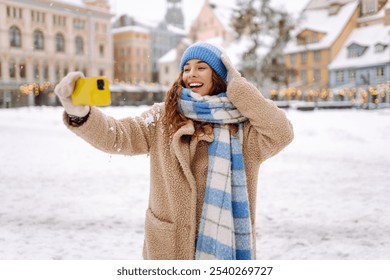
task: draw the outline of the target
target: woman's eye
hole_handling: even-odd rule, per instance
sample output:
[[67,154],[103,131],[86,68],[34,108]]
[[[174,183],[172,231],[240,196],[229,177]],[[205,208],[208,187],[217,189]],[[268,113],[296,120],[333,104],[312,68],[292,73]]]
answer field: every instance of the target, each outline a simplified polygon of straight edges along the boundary
[[184,72],[189,72],[191,70],[189,69],[184,69]]

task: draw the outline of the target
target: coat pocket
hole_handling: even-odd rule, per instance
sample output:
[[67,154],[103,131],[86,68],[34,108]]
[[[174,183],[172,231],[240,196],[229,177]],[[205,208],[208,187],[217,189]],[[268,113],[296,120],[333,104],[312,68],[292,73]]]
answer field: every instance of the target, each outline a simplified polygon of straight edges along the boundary
[[149,207],[146,213],[145,226],[145,235],[143,255],[144,259],[161,260],[171,260],[176,259],[176,245],[175,226],[172,222],[163,221],[156,217]]

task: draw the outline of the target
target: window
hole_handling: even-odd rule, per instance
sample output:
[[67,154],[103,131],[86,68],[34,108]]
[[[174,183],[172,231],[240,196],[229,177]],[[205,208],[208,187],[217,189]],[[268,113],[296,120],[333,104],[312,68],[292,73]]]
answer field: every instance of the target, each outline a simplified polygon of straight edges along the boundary
[[104,76],[105,74],[104,75],[104,70],[103,69],[99,69],[99,74],[100,76]]
[[301,62],[302,64],[306,64],[307,62],[307,53],[306,52],[302,52],[301,55]]
[[76,54],[83,54],[84,52],[84,44],[83,39],[79,36],[78,35],[75,39],[75,42]]
[[317,50],[313,52],[314,60],[316,62],[320,62],[321,60],[321,51]]
[[319,41],[318,36],[319,35],[314,33],[312,37],[313,43],[317,43]]
[[306,70],[302,70],[300,74],[302,75],[300,75],[301,77],[301,84],[306,84],[307,78],[307,74]]
[[375,53],[380,53],[385,51],[383,50],[385,50],[387,46],[382,44],[376,44],[375,47]]
[[13,79],[17,78],[16,77],[16,71],[15,62],[12,60],[10,60],[9,63],[9,77]]
[[59,52],[65,52],[65,41],[64,37],[61,33],[57,33],[55,37],[56,45],[56,51]]
[[80,19],[74,19],[73,21],[73,25],[74,29],[81,30],[85,28],[85,21]]
[[34,39],[34,49],[37,50],[43,50],[44,48],[44,36],[42,31],[36,30],[33,35]]
[[100,57],[104,57],[104,51],[105,53],[104,49],[104,45],[100,44],[99,47],[99,49]]
[[31,18],[33,22],[41,23],[45,23],[45,14],[42,12],[32,10],[31,13]]
[[[61,75],[60,68],[57,64],[55,68],[55,73],[56,81],[59,81],[61,79]],[[74,70],[77,71],[79,70]]]
[[321,73],[319,69],[315,69],[314,72],[314,81],[317,82],[321,81]]
[[347,47],[348,53],[348,58],[351,58],[358,57],[362,56],[367,49],[368,47],[356,44],[357,43],[354,43]]
[[365,1],[366,3],[365,12],[368,13],[374,13],[375,11],[375,0],[368,0],[370,1]]
[[34,64],[33,69],[33,79],[39,79],[40,75],[39,66],[38,64]]
[[345,82],[344,81],[344,72],[342,70],[338,70],[337,72],[336,70],[336,82],[339,83]]
[[53,24],[57,26],[65,26],[66,24],[66,17],[64,16],[53,15]]
[[19,66],[19,72],[20,78],[25,79],[26,77],[26,68],[25,63],[20,63]]
[[352,58],[355,57],[359,57],[359,50],[355,48],[351,48],[348,52],[348,57]]
[[10,18],[18,19],[22,19],[22,8],[18,8],[7,6],[7,17]]
[[13,47],[21,47],[21,32],[19,28],[15,26],[12,26],[9,30],[9,34],[10,46]]
[[45,81],[48,81],[49,79],[49,68],[47,64],[45,64],[43,68],[43,77]]
[[376,77],[379,78],[383,78],[384,76],[384,67],[376,67]]
[[356,77],[356,71],[354,70],[349,70],[348,74],[349,78],[349,81],[355,81]]
[[296,64],[296,54],[290,54],[290,61],[292,65]]

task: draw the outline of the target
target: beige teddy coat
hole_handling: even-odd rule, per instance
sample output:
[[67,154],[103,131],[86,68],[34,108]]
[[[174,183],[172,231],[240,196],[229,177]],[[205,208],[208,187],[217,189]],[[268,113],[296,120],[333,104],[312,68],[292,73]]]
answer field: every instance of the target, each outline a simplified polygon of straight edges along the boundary
[[[80,127],[70,126],[65,113],[64,120],[69,129],[97,148],[108,153],[129,155],[150,154],[150,190],[149,203],[145,218],[145,235],[143,255],[144,259],[194,259],[197,231],[200,218],[207,174],[208,154],[208,143],[213,140],[213,136],[192,137],[190,141],[184,141],[184,136],[194,134],[193,122],[189,121],[174,134],[172,138],[166,137],[164,133],[166,129],[162,123],[161,118],[164,113],[164,104],[156,104],[149,110],[145,112],[139,117],[130,117],[120,120],[105,115],[96,108],[92,107],[87,121]],[[284,112],[271,101],[264,98],[258,90],[243,78],[239,77],[233,79],[228,85],[227,95],[230,100],[247,119],[244,128],[243,151],[247,180],[251,219],[253,227],[253,239],[256,240],[255,223],[256,195],[259,166],[263,161],[279,152],[293,140],[293,129]],[[256,245],[254,241],[253,251],[256,252]]]

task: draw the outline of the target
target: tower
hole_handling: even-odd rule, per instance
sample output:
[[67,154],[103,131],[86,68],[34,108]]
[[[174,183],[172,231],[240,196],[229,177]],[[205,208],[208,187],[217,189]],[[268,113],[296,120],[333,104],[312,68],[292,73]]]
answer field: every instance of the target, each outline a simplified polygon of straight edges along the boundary
[[165,17],[165,22],[168,24],[184,29],[184,18],[181,5],[182,4],[182,0],[167,0],[168,7],[167,10]]

